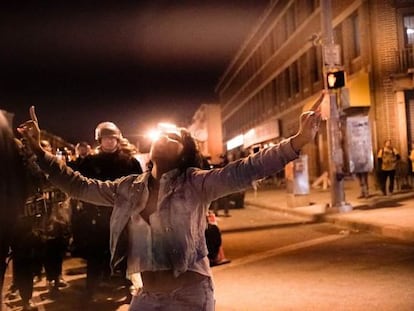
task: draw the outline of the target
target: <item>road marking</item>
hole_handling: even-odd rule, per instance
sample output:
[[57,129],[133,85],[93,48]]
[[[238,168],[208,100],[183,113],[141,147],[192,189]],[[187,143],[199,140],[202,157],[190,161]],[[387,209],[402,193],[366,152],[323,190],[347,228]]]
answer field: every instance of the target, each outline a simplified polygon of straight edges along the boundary
[[279,248],[257,253],[240,258],[232,261],[228,264],[217,266],[212,268],[213,273],[231,268],[240,266],[244,265],[261,260],[274,256],[290,252],[296,250],[334,241],[342,239],[349,235],[338,234],[340,235],[333,235],[314,239],[285,246]]
[[45,301],[42,301],[41,297],[38,295],[34,296],[33,295],[32,300],[33,302],[37,308],[38,311],[46,311],[45,306]]

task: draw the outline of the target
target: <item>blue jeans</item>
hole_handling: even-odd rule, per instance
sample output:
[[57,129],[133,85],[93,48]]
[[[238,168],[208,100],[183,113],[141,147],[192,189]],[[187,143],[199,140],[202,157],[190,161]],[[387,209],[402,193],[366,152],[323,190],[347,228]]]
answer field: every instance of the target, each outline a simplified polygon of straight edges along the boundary
[[178,311],[176,310],[185,311],[214,311],[214,307],[215,303],[213,286],[211,278],[204,278],[201,282],[176,289],[170,292],[147,292],[145,291],[138,295],[133,297],[128,311]]

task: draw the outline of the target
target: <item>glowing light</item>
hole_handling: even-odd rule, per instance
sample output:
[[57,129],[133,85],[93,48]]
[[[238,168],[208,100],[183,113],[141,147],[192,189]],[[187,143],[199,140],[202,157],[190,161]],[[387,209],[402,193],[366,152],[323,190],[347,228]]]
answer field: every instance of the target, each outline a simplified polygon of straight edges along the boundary
[[153,141],[157,140],[160,136],[161,135],[161,131],[157,129],[153,129],[148,132],[146,136],[149,137],[150,140]]
[[178,131],[176,125],[171,123],[167,123],[161,122],[162,123],[158,123],[157,127],[160,131],[167,132],[174,132]]
[[169,123],[164,123],[160,122],[162,123],[158,123],[156,128],[149,131],[146,135],[151,141],[155,141],[156,140],[164,133],[176,133],[179,135],[180,135],[179,130],[175,124]]
[[226,145],[227,146],[227,150],[230,150],[242,145],[243,145],[244,141],[244,139],[243,135],[239,135],[229,140]]

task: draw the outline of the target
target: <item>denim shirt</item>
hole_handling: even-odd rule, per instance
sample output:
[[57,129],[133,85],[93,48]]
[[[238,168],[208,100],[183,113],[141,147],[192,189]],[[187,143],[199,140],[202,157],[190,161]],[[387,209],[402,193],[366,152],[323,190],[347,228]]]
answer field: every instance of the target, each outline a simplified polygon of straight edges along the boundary
[[210,203],[218,198],[250,187],[252,181],[266,177],[280,171],[290,161],[299,155],[291,148],[290,139],[245,158],[232,162],[222,168],[207,170],[189,168],[184,172],[173,170],[164,174],[161,178],[156,211],[150,217],[149,224],[139,215],[145,207],[149,196],[148,184],[149,172],[138,175],[129,175],[113,181],[101,181],[87,178],[74,171],[48,153],[38,161],[41,168],[49,174],[50,181],[67,193],[71,197],[97,205],[114,206],[110,223],[111,233],[110,237],[111,263],[112,268],[117,266],[127,254],[133,258],[128,258],[128,273],[147,271],[167,270],[172,269],[176,277],[186,271],[198,261],[208,255],[205,239],[206,215]]

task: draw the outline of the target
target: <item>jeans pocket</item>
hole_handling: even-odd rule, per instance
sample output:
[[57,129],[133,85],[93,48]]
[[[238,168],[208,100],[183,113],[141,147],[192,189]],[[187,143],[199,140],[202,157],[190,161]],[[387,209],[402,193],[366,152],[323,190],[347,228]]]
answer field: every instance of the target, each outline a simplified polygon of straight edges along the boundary
[[178,310],[191,310],[210,311],[214,311],[214,294],[212,282],[211,278],[205,278],[200,282],[196,284],[192,284],[189,286],[183,287],[173,292],[171,297],[176,305]]

